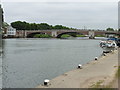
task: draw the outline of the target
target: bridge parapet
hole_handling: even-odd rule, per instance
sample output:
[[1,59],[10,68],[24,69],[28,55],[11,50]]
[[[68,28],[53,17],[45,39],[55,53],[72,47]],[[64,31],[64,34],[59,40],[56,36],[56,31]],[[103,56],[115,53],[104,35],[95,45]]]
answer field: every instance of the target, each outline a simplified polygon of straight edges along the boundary
[[[114,31],[102,31],[98,30],[100,31],[97,31],[93,30],[95,31],[91,30],[80,30],[82,29],[76,30],[71,30],[73,29],[69,30],[62,30],[59,29],[55,30],[17,30],[17,35],[15,36],[25,37],[29,34],[34,33],[43,33],[56,37],[60,34],[67,32],[65,33],[70,32],[82,33],[83,35],[87,35],[94,37],[92,36],[99,35],[104,35],[106,33],[119,33],[116,31],[112,32]],[[91,32],[93,33],[90,33]],[[92,35],[90,35],[90,34],[91,34]]]

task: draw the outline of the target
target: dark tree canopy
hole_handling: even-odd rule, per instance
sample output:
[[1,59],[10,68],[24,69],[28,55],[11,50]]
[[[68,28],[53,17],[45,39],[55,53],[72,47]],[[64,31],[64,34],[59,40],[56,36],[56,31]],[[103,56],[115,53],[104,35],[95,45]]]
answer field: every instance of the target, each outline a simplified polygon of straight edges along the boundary
[[5,22],[3,22],[3,28],[7,27],[8,25],[9,27],[9,24]]
[[25,22],[17,21],[16,22],[12,22],[11,25],[13,27],[17,29],[18,30],[26,30],[28,27],[29,23],[28,23],[24,21]]
[[18,30],[45,30],[58,29],[70,29],[70,28],[65,26],[59,25],[57,25],[53,26],[46,23],[42,23],[38,24],[34,23],[30,23],[23,21],[14,21],[16,22],[12,22],[11,25],[12,27],[17,29]]
[[108,28],[105,30],[110,31],[114,31],[114,29],[112,28]]
[[70,29],[70,28],[60,25],[56,25],[52,28],[57,29]]

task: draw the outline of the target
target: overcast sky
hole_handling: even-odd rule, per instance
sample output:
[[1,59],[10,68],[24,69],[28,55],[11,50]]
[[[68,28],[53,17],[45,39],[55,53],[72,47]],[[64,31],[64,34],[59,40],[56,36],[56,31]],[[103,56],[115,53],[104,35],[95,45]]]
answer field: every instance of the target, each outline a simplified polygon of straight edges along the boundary
[[52,25],[61,24],[69,27],[80,28],[84,28],[84,26],[88,29],[105,29],[109,27],[111,27],[117,29],[118,27],[118,4],[117,0],[113,2],[112,0],[109,0],[110,2],[107,0],[104,2],[105,0],[102,2],[99,0],[99,2],[95,2],[94,0],[88,1],[90,0],[83,1],[85,2],[78,0],[39,0],[32,0],[28,2],[27,0],[24,0],[24,2],[21,0],[20,1],[10,0],[3,0],[2,2],[2,6],[4,10],[4,16],[5,22],[10,23],[14,21],[20,20],[21,21],[26,21],[32,23],[47,23]]

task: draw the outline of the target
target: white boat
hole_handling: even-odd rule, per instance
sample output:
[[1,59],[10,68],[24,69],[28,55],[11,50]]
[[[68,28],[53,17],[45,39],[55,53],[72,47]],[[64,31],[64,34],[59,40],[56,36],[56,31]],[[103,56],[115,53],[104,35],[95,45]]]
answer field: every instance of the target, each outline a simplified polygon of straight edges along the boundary
[[100,43],[100,47],[103,48],[103,52],[110,52],[116,49],[117,47],[117,43],[116,45],[115,41],[111,40],[107,41],[101,41]]

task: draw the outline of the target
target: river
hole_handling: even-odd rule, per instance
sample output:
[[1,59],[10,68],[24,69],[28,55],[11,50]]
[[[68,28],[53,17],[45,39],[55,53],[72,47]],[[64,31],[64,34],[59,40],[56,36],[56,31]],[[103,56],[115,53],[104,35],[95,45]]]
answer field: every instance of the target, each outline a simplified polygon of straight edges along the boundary
[[3,48],[4,52],[2,58],[2,67],[3,65],[2,74],[2,84],[3,88],[33,88],[43,83],[44,79],[53,79],[53,78],[66,72],[76,68],[79,63],[84,64],[92,60],[94,60],[94,57],[98,56],[98,57],[102,54],[102,50],[99,46],[99,44],[100,40],[83,40],[77,39],[73,40],[63,39],[6,39],[4,40],[3,41]]

